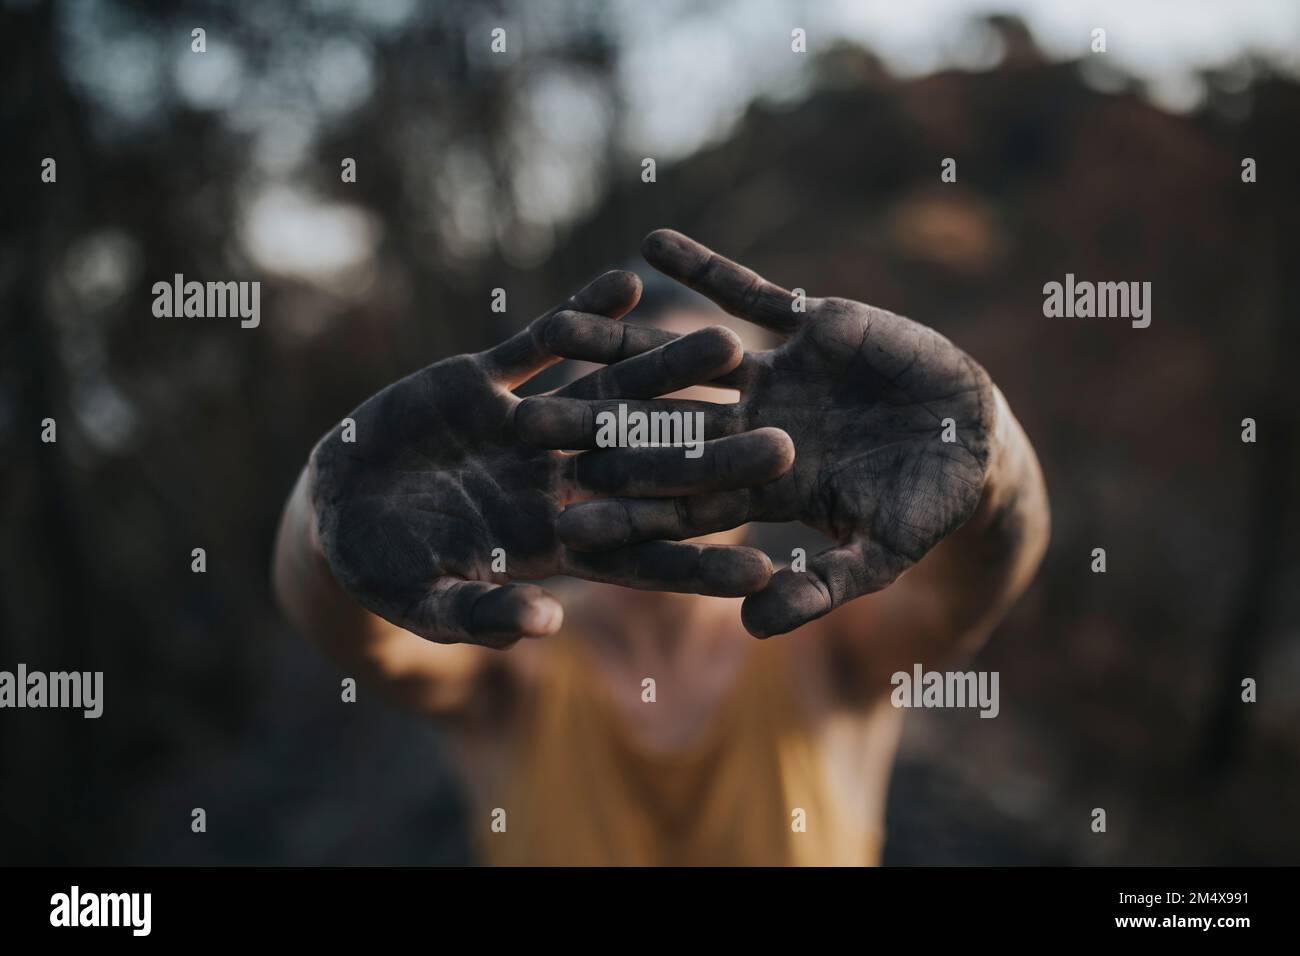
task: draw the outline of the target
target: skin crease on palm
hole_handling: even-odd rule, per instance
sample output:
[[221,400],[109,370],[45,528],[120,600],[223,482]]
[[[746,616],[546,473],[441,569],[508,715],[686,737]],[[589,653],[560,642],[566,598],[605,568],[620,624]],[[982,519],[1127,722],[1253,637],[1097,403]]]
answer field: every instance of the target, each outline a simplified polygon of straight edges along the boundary
[[[506,646],[523,636],[542,636],[558,630],[563,611],[548,591],[521,581],[563,574],[639,588],[746,597],[741,616],[750,633],[763,637],[790,631],[854,598],[885,587],[973,514],[985,485],[994,408],[991,381],[973,360],[932,329],[882,310],[840,298],[809,299],[798,313],[793,295],[671,230],[649,235],[642,253],[661,272],[710,297],[728,312],[777,334],[781,344],[766,351],[743,351],[734,332],[712,327],[685,336],[615,321],[632,309],[640,283],[631,273],[608,273],[511,339],[487,352],[444,360],[382,390],[353,412],[357,441],[345,444],[337,427],[313,451],[310,474],[321,545],[337,579],[358,602],[393,623],[432,640]],[[707,443],[702,459],[686,459],[679,448],[594,450],[596,413],[619,405],[705,413]],[[751,521],[799,521],[834,538],[836,546],[808,560],[807,571],[773,571],[765,555],[745,547],[682,541],[737,527]],[[546,396],[520,401],[511,390],[563,356],[608,365]],[[740,389],[733,405],[661,396],[706,382]],[[491,571],[494,548],[506,554],[507,573]],[[944,419],[955,422],[956,443],[941,441]]]

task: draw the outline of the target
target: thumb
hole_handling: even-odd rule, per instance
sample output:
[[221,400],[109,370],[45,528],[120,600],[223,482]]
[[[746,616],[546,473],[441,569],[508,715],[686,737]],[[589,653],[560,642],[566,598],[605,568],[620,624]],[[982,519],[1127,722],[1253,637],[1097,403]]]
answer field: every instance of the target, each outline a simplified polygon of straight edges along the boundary
[[764,589],[747,597],[742,606],[742,623],[754,637],[765,638],[791,631],[830,612],[853,599],[882,589],[892,583],[906,567],[906,562],[887,553],[881,548],[869,542],[854,542],[824,551],[810,559],[806,572],[785,568],[774,574]]

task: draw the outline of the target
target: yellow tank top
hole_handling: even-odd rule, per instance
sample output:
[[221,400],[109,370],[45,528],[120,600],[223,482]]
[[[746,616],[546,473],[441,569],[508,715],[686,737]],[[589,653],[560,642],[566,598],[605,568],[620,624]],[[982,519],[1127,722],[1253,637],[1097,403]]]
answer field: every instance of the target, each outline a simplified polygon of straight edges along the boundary
[[880,839],[839,813],[808,722],[803,718],[793,684],[792,640],[777,640],[754,645],[711,725],[688,748],[670,752],[653,751],[635,737],[610,697],[608,685],[576,640],[561,635],[550,640],[534,711],[523,720],[525,729],[494,810],[504,810],[504,828],[473,827],[481,836],[481,858],[492,865],[876,865]]

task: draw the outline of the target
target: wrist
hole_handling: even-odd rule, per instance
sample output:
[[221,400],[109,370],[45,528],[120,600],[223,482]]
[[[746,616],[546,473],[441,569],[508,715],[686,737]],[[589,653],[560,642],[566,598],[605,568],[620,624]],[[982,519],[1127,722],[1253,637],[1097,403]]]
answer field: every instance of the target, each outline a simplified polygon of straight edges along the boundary
[[994,404],[993,424],[989,434],[989,453],[980,502],[970,523],[977,526],[984,524],[1003,507],[1013,493],[1023,469],[1027,439],[1000,389],[993,385],[992,391]]

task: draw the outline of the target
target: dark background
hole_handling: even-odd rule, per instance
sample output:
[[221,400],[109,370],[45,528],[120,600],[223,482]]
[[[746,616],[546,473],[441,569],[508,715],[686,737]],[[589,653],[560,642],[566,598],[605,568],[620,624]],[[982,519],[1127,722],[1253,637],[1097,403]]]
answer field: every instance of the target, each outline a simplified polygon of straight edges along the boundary
[[[725,59],[681,42],[656,52],[640,20],[710,37],[732,20],[709,20],[692,5],[506,4],[7,3],[0,32],[0,309],[0,668],[104,670],[106,712],[0,711],[0,861],[10,863],[427,863],[469,859],[436,728],[372,701],[341,705],[338,674],[277,616],[267,574],[278,511],[315,438],[373,390],[431,360],[494,343],[601,270],[627,264],[650,228],[677,227],[790,287],[866,300],[936,326],[988,367],[1037,446],[1051,494],[1055,535],[1038,579],[978,660],[1001,675],[1002,716],[991,722],[966,711],[910,715],[891,800],[887,862],[1300,863],[1300,644],[1297,640],[1297,349],[1300,90],[1291,67],[1247,46],[1196,73],[1197,101],[1174,110],[1116,58],[1089,56],[1085,29],[1073,55],[1046,55],[1025,21],[1002,17],[963,22],[950,61],[904,76],[855,40],[815,41],[790,77],[789,32],[807,5],[766,5]],[[1153,282],[1153,324],[1043,317],[1041,286],[1069,272],[1082,279]],[[262,281],[262,323],[153,317],[151,285],[180,271],[189,279]],[[689,58],[753,90],[711,119],[709,90],[681,99],[675,134],[645,128],[635,92],[687,70]],[[508,55],[487,54],[489,29],[508,26]],[[641,157],[658,156],[658,183],[641,183]],[[58,420],[58,444],[40,443],[40,419]],[[207,809],[208,833],[190,833],[190,808]],[[1258,680],[1259,703],[1240,703],[1240,680]],[[509,313],[489,311],[492,288],[508,289]],[[957,158],[958,183],[940,183],[940,160]],[[1107,808],[1109,832],[1090,832],[1091,808]],[[343,156],[357,159],[358,183],[339,182]],[[1107,548],[1108,573],[1089,572],[1093,547]],[[208,54],[189,52],[194,26],[207,29]],[[190,573],[191,548],[207,549],[207,574]],[[57,158],[57,184],[40,183],[43,157]],[[1258,160],[1259,182],[1240,182],[1244,156]],[[1259,443],[1240,442],[1245,416],[1258,420]]]

